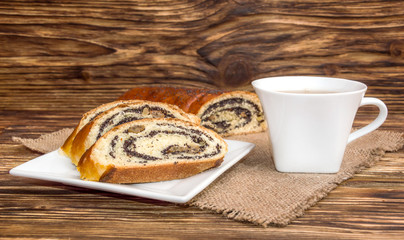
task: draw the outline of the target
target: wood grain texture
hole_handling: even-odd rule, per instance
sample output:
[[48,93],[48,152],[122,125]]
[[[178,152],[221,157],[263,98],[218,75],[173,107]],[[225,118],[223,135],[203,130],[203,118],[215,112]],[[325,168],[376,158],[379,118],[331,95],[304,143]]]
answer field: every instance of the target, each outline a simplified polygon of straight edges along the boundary
[[[193,87],[252,90],[250,83],[255,78],[285,75],[307,75],[340,77],[362,81],[369,86],[367,96],[377,97],[385,101],[389,109],[389,116],[382,128],[397,131],[404,131],[404,1],[362,0],[332,1],[307,0],[303,1],[287,0],[265,1],[240,0],[226,1],[177,1],[173,0],[149,1],[87,1],[73,0],[37,1],[0,1],[0,239],[88,239],[101,238],[204,239],[208,238],[229,239],[288,239],[292,238],[307,239],[401,239],[404,232],[404,150],[394,153],[387,153],[377,164],[344,183],[286,228],[263,228],[226,219],[220,215],[193,208],[141,198],[79,188],[48,182],[15,177],[8,174],[10,169],[39,155],[11,141],[11,136],[34,137],[66,127],[73,127],[84,112],[98,105],[115,99],[131,87],[149,84],[177,85]],[[376,114],[376,108],[364,107],[359,110],[354,126],[358,127],[368,123]]]

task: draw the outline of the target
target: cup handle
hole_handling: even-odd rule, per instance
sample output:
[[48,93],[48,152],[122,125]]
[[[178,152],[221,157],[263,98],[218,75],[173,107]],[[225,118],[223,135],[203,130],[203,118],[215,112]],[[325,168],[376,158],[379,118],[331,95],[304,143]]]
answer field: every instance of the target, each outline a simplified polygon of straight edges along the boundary
[[381,126],[386,119],[387,117],[388,111],[386,106],[380,99],[367,97],[362,99],[360,106],[369,105],[374,105],[378,107],[379,109],[379,113],[376,119],[369,124],[350,134],[348,139],[348,143],[352,142],[352,141],[369,133],[375,130],[380,126]]

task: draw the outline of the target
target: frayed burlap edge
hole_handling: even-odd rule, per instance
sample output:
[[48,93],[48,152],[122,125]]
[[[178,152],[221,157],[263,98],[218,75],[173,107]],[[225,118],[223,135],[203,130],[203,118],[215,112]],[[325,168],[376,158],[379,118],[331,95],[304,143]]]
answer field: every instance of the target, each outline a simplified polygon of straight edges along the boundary
[[71,128],[65,128],[58,131],[47,134],[42,135],[38,138],[34,139],[28,138],[12,137],[12,141],[23,144],[26,147],[36,152],[43,153],[47,153],[55,150],[59,148],[63,144],[66,139],[71,133],[74,130]]

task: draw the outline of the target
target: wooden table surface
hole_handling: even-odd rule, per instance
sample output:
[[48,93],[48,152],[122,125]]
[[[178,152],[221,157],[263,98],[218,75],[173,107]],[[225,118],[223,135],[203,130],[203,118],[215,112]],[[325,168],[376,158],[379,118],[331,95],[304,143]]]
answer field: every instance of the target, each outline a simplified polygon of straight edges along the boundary
[[[389,117],[381,129],[404,132],[404,3],[400,1],[322,1],[318,0],[296,1],[120,1],[20,1],[0,1],[0,239],[115,239],[120,238],[157,239],[161,238],[180,239],[271,239],[319,238],[338,239],[402,239],[404,232],[404,150],[387,154],[374,166],[359,173],[339,186],[326,197],[285,228],[264,228],[247,223],[237,222],[217,214],[195,208],[142,198],[80,188],[44,181],[11,176],[8,170],[40,155],[11,140],[12,136],[34,138],[63,128],[75,126],[83,113],[92,108],[115,99],[131,87],[149,84],[163,84],[224,89],[251,89],[250,81],[263,76],[306,75],[340,77],[362,81],[369,86],[367,96],[377,97],[385,101],[389,109]],[[362,107],[353,125],[362,127],[378,114],[373,107]]]

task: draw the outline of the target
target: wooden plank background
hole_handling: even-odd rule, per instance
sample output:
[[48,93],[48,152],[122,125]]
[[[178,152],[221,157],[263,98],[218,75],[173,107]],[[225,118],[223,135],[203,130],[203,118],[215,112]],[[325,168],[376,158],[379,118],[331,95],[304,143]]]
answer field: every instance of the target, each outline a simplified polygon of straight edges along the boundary
[[[314,75],[339,77],[362,81],[369,85],[368,95],[385,98],[390,110],[403,114],[400,102],[404,87],[403,75],[404,37],[404,10],[402,1],[345,1],[341,3],[330,1],[157,1],[152,3],[135,1],[1,1],[0,7],[0,78],[5,94],[12,94],[15,100],[24,100],[24,93],[31,90],[37,91],[40,103],[43,94],[52,94],[53,84],[63,89],[63,94],[58,93],[58,98],[74,98],[84,93],[90,94],[106,83],[104,91],[116,91],[116,95],[134,85],[155,83],[231,89],[251,89],[250,82],[256,78],[285,75]],[[90,104],[85,103],[75,106],[85,111],[97,103],[110,100],[97,95]],[[16,110],[15,102],[2,102],[6,110]],[[46,109],[54,110],[56,105],[44,102]]]
[[[362,81],[369,86],[367,96],[382,98],[391,113],[382,128],[404,132],[404,1],[362,0],[337,1],[333,0],[288,0],[260,1],[244,0],[222,1],[177,1],[173,0],[151,1],[114,1],[46,0],[40,1],[18,0],[0,2],[0,238],[123,238],[161,238],[165,236],[182,239],[215,237],[226,238],[342,238],[361,239],[400,238],[404,232],[404,151],[388,154],[376,165],[344,183],[318,204],[286,228],[262,228],[226,219],[219,215],[195,209],[162,202],[83,189],[48,182],[11,177],[8,173],[10,169],[39,155],[11,141],[11,136],[34,137],[66,127],[73,127],[84,112],[98,105],[115,99],[131,87],[148,84],[157,84],[226,89],[239,89],[252,90],[250,83],[255,78],[286,75],[305,75],[339,77]],[[363,107],[359,112],[354,126],[360,126],[370,121],[377,112],[371,107]]]

